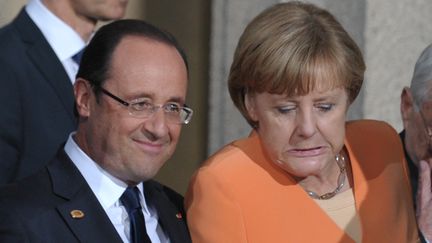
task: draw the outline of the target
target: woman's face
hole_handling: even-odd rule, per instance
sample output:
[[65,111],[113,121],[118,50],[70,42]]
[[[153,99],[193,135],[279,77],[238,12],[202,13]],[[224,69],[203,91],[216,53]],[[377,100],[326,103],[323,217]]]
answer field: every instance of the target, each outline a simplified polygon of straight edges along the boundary
[[343,146],[345,133],[345,123],[348,104],[348,98],[346,90],[342,88],[335,88],[330,90],[320,91],[313,91],[303,96],[288,97],[284,95],[265,93],[248,94],[246,97],[246,107],[251,118],[258,123],[257,131],[265,149],[273,162],[295,177],[302,178],[312,175],[319,176],[323,176],[326,170],[330,170],[331,164],[335,162],[335,155],[339,153]]

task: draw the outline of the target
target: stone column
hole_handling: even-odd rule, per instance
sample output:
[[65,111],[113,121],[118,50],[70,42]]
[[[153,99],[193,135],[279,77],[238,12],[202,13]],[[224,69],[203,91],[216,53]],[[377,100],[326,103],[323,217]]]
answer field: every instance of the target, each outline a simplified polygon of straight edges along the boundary
[[388,122],[399,131],[402,129],[402,125],[400,113],[400,95],[403,87],[410,85],[415,63],[420,54],[425,47],[432,42],[432,2],[428,0],[395,0],[391,1],[383,0],[367,0],[366,17],[366,26],[364,34],[366,42],[365,54],[367,66],[366,77],[364,104],[363,109],[366,118],[384,120]]

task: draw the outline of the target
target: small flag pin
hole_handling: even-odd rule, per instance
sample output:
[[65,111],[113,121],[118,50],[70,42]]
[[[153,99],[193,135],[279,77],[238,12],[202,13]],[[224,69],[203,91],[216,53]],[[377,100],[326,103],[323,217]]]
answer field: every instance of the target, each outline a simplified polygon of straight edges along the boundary
[[83,212],[80,210],[72,210],[70,213],[71,217],[75,219],[79,219],[84,218],[84,212]]

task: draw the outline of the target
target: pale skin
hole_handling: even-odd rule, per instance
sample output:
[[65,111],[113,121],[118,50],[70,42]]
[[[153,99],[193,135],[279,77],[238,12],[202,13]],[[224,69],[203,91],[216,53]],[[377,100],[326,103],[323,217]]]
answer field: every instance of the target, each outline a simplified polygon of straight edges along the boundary
[[[266,93],[248,94],[246,98],[246,106],[250,117],[259,124],[257,131],[272,161],[294,177],[303,188],[314,192],[320,195],[334,190],[337,186],[337,181],[340,171],[335,159],[335,155],[340,153],[345,156],[345,161],[349,166],[349,158],[342,150],[344,142],[345,130],[345,121],[348,104],[348,97],[345,89],[341,88],[322,90],[315,90],[303,96],[287,97],[283,95]],[[343,191],[349,188],[349,183],[346,182]]]
[[42,0],[42,3],[53,13],[59,18],[74,29],[86,43],[89,40],[95,28],[98,21],[102,20],[102,21],[119,19],[124,16],[128,0]]

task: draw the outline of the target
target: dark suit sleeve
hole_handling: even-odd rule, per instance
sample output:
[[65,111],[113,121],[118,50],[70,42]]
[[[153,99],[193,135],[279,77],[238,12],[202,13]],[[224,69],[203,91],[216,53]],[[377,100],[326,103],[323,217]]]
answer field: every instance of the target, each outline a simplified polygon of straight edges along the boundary
[[32,174],[41,169],[55,154],[59,147],[76,127],[76,119],[73,113],[74,99],[72,84],[61,62],[40,31],[23,9],[18,16],[10,24],[0,28],[0,184],[17,180]]
[[4,205],[0,203],[0,242],[4,242],[13,243],[18,242],[22,243],[29,242],[29,241],[26,235],[22,226],[18,221],[17,219],[13,217],[11,211],[10,207],[4,206]]
[[0,184],[11,181],[18,167],[20,146],[22,137],[21,124],[22,118],[22,113],[20,101],[20,90],[18,82],[16,82],[16,78],[11,68],[6,64],[0,60],[0,127]]
[[184,198],[183,196],[172,189],[166,186],[163,186],[163,190],[165,194],[173,204],[177,206],[177,209],[184,213]]

